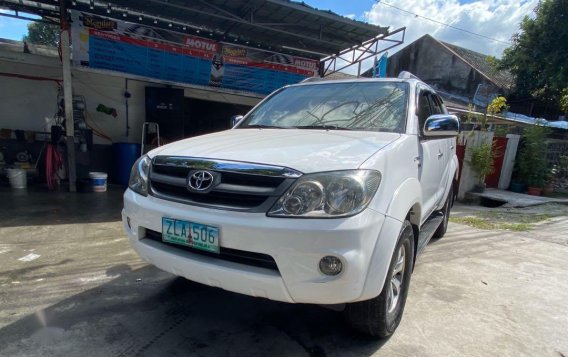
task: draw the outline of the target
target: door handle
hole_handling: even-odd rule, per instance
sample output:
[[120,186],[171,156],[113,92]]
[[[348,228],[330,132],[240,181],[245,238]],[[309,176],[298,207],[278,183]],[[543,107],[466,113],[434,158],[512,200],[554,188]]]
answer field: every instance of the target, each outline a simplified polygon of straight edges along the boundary
[[454,149],[454,145],[451,145],[450,148],[452,151]]
[[417,163],[418,167],[421,167],[421,161],[420,156],[419,158],[418,156],[414,158],[414,162]]
[[439,152],[437,156],[439,157],[437,158],[439,158],[443,157],[443,153],[441,152]]

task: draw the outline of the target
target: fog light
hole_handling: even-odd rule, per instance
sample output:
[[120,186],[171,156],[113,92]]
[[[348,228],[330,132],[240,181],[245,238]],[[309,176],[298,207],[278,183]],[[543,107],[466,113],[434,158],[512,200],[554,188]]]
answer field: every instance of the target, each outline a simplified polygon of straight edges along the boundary
[[332,275],[330,276],[338,275],[342,270],[342,263],[340,259],[336,257],[332,256],[325,256],[320,260],[319,264],[319,268],[322,273],[326,275]]
[[127,224],[130,229],[132,228],[131,225],[130,217],[127,216]]

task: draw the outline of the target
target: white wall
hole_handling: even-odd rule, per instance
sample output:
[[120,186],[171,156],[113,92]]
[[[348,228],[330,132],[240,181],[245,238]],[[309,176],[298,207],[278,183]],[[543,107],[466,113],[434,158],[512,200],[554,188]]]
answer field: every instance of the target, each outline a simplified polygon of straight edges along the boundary
[[[129,135],[126,136],[125,78],[121,76],[89,72],[73,69],[73,95],[85,95],[88,115],[92,124],[108,135],[115,142],[140,142],[142,124],[145,119],[145,86],[165,86],[165,84],[129,79],[128,84],[128,91],[131,95],[128,106]],[[41,81],[0,76],[0,128],[40,131],[45,131],[45,117],[53,117],[57,109],[57,83],[50,81]],[[6,73],[62,79],[61,66],[58,58],[13,52],[0,49],[0,73]],[[184,88],[185,96],[199,99],[248,105],[254,105],[261,99],[218,92],[214,90],[204,90],[192,88]],[[118,114],[116,118],[95,110],[99,104],[115,108]],[[107,140],[95,137],[95,143],[110,144]]]
[[[57,83],[50,81],[39,81],[0,76],[0,128],[19,129],[27,130],[44,131],[44,116],[53,116],[56,111]],[[24,54],[8,53],[2,52],[0,56],[0,72],[5,73],[47,77],[55,79],[61,79],[61,69],[56,66],[58,59],[49,57],[46,61],[40,56],[30,55],[31,64],[24,64]],[[17,60],[15,63],[5,58]]]
[[458,143],[466,145],[466,149],[462,172],[461,173],[458,195],[458,200],[464,200],[466,192],[471,191],[478,182],[479,181],[475,173],[471,168],[468,162],[471,158],[471,148],[480,146],[486,143],[492,143],[494,132],[476,131],[471,132],[462,132],[458,138]]

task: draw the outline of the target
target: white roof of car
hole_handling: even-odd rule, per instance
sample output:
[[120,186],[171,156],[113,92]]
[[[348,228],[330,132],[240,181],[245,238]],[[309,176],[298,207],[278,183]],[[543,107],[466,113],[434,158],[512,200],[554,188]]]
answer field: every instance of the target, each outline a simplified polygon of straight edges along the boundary
[[309,79],[304,81],[297,84],[289,85],[290,86],[318,85],[324,85],[342,83],[349,83],[372,82],[403,82],[408,83],[412,85],[416,85],[417,83],[421,83],[425,85],[430,88],[427,84],[417,79],[413,78],[365,78],[357,77],[345,79],[329,80],[323,80],[311,77],[315,79]]

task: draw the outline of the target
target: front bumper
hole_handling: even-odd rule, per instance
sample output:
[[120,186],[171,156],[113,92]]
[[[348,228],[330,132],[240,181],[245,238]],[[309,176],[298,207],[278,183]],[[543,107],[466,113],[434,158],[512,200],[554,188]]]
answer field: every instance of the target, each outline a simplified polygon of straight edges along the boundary
[[[337,304],[370,298],[381,291],[365,291],[366,279],[374,279],[373,286],[381,285],[384,278],[381,268],[369,275],[368,266],[378,266],[371,263],[377,244],[386,217],[370,208],[353,217],[332,219],[271,218],[262,213],[249,213],[228,211],[197,207],[139,195],[128,189],[124,195],[123,223],[133,247],[143,259],[161,269],[197,282],[243,294],[294,303]],[[146,229],[162,232],[162,217],[176,218],[220,227],[220,246],[228,248],[271,255],[276,263],[279,270],[274,270],[221,260],[216,258],[192,253],[145,238]],[[319,271],[318,264],[324,255],[333,255],[342,259],[344,270],[337,276],[329,277]],[[130,227],[126,222],[129,217]]]

